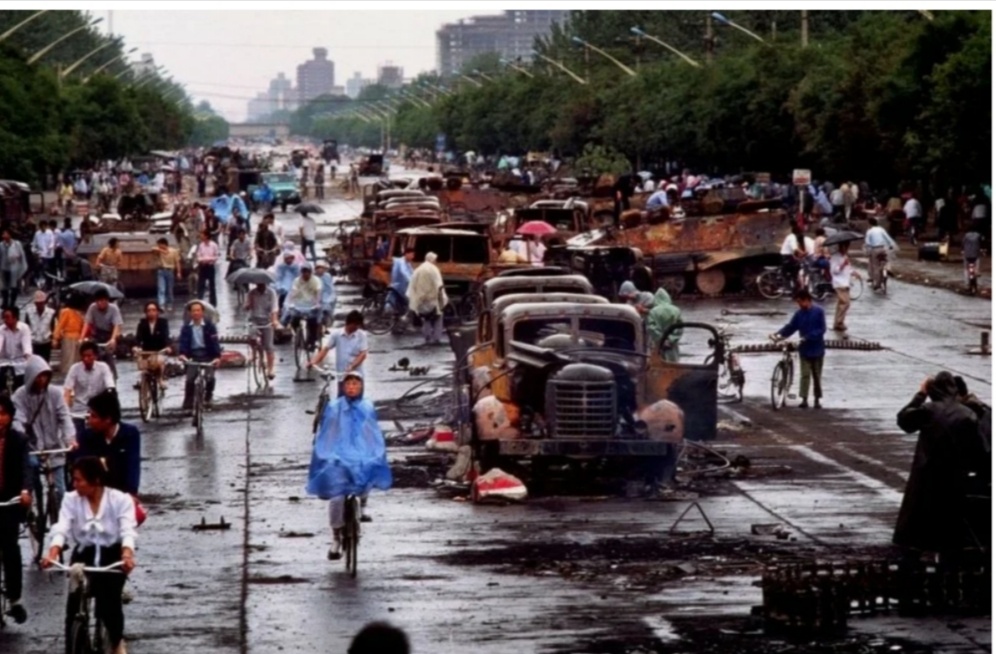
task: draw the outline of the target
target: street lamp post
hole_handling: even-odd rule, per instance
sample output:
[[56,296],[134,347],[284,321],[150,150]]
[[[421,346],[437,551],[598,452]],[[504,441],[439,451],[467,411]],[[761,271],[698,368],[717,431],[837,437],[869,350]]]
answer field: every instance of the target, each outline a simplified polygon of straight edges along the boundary
[[576,36],[572,36],[572,41],[585,47],[601,55],[612,62],[623,71],[630,76],[636,76],[637,73],[632,69],[604,50],[587,42]]
[[728,19],[722,14],[718,12],[712,12],[711,16],[719,22],[734,28],[750,36],[760,42],[768,45],[768,42],[757,34],[738,24]]
[[51,10],[41,10],[36,12],[19,23],[12,27],[2,34],[0,34],[0,42],[6,39],[23,26],[43,14]]
[[478,87],[483,87],[482,83],[464,74],[460,74],[459,76],[464,79],[472,83],[473,84]]
[[695,67],[701,67],[701,64],[672,46],[666,43],[657,37],[648,34],[638,27],[633,27],[629,30],[634,34],[641,37],[646,38],[662,46],[678,56],[687,63]]
[[583,85],[587,85],[587,81],[576,74],[561,63],[538,52],[533,51],[534,56],[536,56],[553,65],[567,74],[578,83]]
[[118,44],[119,40],[112,40],[92,50],[79,59],[62,72],[60,76],[64,78],[70,74],[80,65],[95,54],[112,45]]
[[500,59],[500,63],[509,67],[525,75],[530,78],[534,78],[535,77],[533,73],[524,68],[504,59]]
[[86,30],[102,21],[102,17],[95,20],[68,32],[40,50],[27,60],[28,65],[33,64],[59,44],[79,32]]
[[[106,62],[93,71],[92,73],[83,80],[84,84],[88,82],[90,78],[106,69],[110,66],[128,57],[132,53],[139,49],[137,47],[133,47],[129,51]],[[114,76],[117,77],[124,72],[127,72],[128,68]]]
[[494,78],[487,75],[483,72],[477,69],[472,71],[474,75],[476,75],[490,82],[494,82],[495,80]]

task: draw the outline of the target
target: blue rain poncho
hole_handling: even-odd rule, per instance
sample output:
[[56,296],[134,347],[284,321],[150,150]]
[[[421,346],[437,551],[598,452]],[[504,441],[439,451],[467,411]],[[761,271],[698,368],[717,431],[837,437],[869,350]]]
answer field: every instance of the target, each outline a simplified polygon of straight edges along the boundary
[[307,493],[323,499],[330,499],[347,495],[362,495],[373,489],[388,490],[392,484],[392,473],[386,458],[386,447],[373,404],[364,399],[350,400],[343,395],[326,406],[314,445],[306,489]]

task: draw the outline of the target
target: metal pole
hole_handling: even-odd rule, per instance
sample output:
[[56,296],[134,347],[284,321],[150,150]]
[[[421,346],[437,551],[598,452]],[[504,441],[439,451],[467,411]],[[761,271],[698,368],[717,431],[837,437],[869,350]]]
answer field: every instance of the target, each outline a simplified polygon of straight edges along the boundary
[[79,59],[62,72],[61,76],[66,76],[70,74],[81,64],[98,52],[116,43],[116,41],[111,41],[94,49]]
[[24,25],[41,15],[51,10],[40,10],[14,26],[2,34],[0,34],[0,41],[4,40],[10,36]]
[[809,21],[808,10],[801,10],[801,46],[804,48],[808,46],[809,38]]
[[711,64],[713,59],[714,37],[712,19],[711,13],[707,13],[706,22],[706,33],[705,37],[706,43],[706,60],[707,64]]
[[59,44],[77,33],[87,29],[91,26],[87,24],[70,31],[65,34],[34,54],[27,60],[27,64],[33,64]]

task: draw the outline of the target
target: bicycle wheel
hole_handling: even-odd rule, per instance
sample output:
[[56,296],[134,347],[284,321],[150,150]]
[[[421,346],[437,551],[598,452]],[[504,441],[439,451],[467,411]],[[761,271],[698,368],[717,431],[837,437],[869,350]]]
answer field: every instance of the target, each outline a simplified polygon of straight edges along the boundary
[[192,425],[195,429],[196,437],[203,437],[203,431],[204,395],[205,390],[203,380],[199,378],[195,384],[194,397],[193,418]]
[[165,396],[165,390],[161,385],[160,380],[156,379],[154,382],[155,386],[155,390],[152,394],[153,416],[158,419],[161,415],[161,405]]
[[394,328],[397,318],[397,316],[393,310],[386,305],[385,296],[380,294],[365,301],[361,310],[364,320],[363,326],[366,331],[375,335],[381,335],[386,334]]
[[268,381],[265,366],[265,359],[260,349],[254,346],[252,349],[251,367],[254,381],[257,389],[263,388]]
[[67,636],[69,645],[67,649],[67,654],[92,654],[93,652],[89,630],[86,617],[82,615],[78,615],[72,622]]
[[757,277],[757,285],[759,293],[764,297],[768,299],[776,299],[782,296],[784,292],[784,285],[781,271],[777,270],[766,270]]
[[850,275],[850,298],[852,301],[860,298],[864,290],[864,278],[856,271]]
[[358,544],[360,528],[360,514],[359,499],[354,496],[347,497],[346,520],[343,535],[343,545],[345,552],[345,561],[346,569],[351,577],[355,578],[357,573],[357,567]]
[[32,561],[36,563],[40,561],[44,550],[44,544],[47,527],[46,522],[47,518],[41,507],[35,504],[33,510],[29,512],[26,518],[26,524],[29,537],[29,543],[32,557]]
[[297,370],[307,367],[308,357],[304,323],[303,318],[294,332],[294,341],[293,339],[295,365]]
[[235,291],[236,289],[237,307],[237,311],[241,311],[245,304],[246,296],[246,287],[242,284],[236,284]]
[[777,410],[785,406],[787,398],[790,383],[791,372],[786,369],[786,365],[784,361],[780,361],[776,366],[773,372],[771,382],[771,404],[773,409]]
[[152,408],[152,396],[153,390],[150,386],[149,373],[143,372],[141,377],[139,399],[139,405],[141,417],[144,422],[150,422],[153,413]]
[[60,505],[55,490],[54,486],[50,483],[46,497],[45,513],[47,520],[46,526],[54,526],[58,521],[60,510]]
[[[726,397],[731,395],[730,391],[731,385],[731,379],[728,367],[725,361],[720,360],[717,369],[717,392],[719,396]],[[714,364],[715,360],[714,355],[708,355],[705,359],[703,365],[710,366]]]

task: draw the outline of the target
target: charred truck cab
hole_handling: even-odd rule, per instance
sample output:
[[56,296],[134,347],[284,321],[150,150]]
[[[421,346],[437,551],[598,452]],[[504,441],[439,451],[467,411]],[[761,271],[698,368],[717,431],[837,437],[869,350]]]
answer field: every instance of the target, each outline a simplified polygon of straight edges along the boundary
[[507,461],[527,458],[533,461],[573,459],[616,459],[645,462],[657,480],[666,482],[672,474],[678,447],[684,436],[684,414],[676,403],[656,398],[648,379],[658,357],[647,355],[642,318],[632,307],[596,300],[588,302],[541,302],[497,301],[491,315],[483,313],[479,320],[491,322],[490,332],[482,323],[479,336],[490,339],[477,344],[469,354],[466,381],[456,389],[461,410],[461,440],[471,443],[483,470]]

